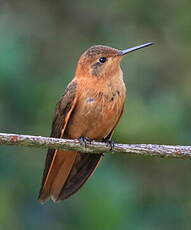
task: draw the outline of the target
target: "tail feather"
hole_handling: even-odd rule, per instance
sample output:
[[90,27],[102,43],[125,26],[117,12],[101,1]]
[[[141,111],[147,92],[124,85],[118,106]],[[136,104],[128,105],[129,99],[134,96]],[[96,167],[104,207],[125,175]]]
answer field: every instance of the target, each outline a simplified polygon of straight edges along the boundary
[[[55,200],[57,200],[62,189],[69,175],[75,160],[76,156],[77,156],[77,152],[67,152],[67,156],[57,157],[61,159],[58,160],[58,159],[55,160],[55,164],[54,169],[56,169],[56,174],[55,176],[53,172],[51,191],[50,190],[51,197]],[[61,153],[62,155],[66,155],[62,152]],[[68,154],[70,154],[70,157],[68,157]]]
[[39,196],[39,201],[42,203],[46,202],[50,198],[55,202],[66,199],[78,190],[87,180],[93,173],[96,168],[102,157],[102,154],[93,154],[81,153],[73,151],[56,150],[54,154],[51,158],[51,163],[47,165],[49,167],[44,169],[45,171],[43,180],[42,185]]
[[76,157],[77,156],[77,152],[71,151],[64,151],[58,150],[60,151],[55,151],[54,158],[53,156],[52,161],[50,165],[46,175],[44,175],[43,181],[39,196],[39,201],[42,203],[46,202],[49,198],[52,198],[53,200],[57,200],[60,193],[65,182],[66,181],[71,170]]
[[66,199],[79,190],[83,184],[87,181],[88,177],[89,179],[96,169],[103,155],[101,154],[95,154],[79,153],[77,157],[76,156],[75,164],[74,164],[69,176],[66,181],[58,198],[57,201]]

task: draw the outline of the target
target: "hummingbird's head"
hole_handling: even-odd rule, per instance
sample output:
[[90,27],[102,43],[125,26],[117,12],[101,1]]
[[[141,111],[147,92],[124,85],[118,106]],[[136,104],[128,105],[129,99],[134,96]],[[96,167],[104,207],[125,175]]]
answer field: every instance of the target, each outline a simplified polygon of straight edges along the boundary
[[76,71],[76,77],[91,77],[91,76],[99,78],[107,78],[112,76],[117,75],[118,72],[122,70],[120,68],[120,63],[123,57],[129,53],[134,51],[151,45],[155,43],[147,43],[145,44],[123,50],[119,50],[111,47],[99,45],[93,46],[91,47],[82,54],[78,62],[77,68]]

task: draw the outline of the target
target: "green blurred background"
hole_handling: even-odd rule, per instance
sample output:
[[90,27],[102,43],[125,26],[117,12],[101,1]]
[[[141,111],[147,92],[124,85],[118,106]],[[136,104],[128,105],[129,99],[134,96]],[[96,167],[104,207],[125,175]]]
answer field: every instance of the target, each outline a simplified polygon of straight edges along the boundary
[[[187,0],[162,1],[144,0],[112,0],[108,1],[104,0],[91,1],[85,0],[76,1],[26,0],[2,0],[0,9],[0,132],[14,133],[49,136],[55,104],[74,75],[75,66],[80,54],[91,45],[98,44],[108,45],[121,49],[151,41],[156,42],[155,46],[143,49],[131,54],[123,61],[122,65],[125,75],[125,80],[128,85],[128,100],[126,104],[126,111],[116,130],[113,141],[124,143],[149,143],[189,145],[191,134],[191,34],[191,1]],[[76,195],[65,201],[55,205],[51,202],[41,206],[37,201],[46,150],[4,146],[0,148],[0,230],[7,230],[11,229],[20,230],[44,229],[51,230],[126,230],[191,229],[191,162],[187,160],[165,159],[133,157],[121,154],[113,155],[105,154],[105,158],[92,178]]]

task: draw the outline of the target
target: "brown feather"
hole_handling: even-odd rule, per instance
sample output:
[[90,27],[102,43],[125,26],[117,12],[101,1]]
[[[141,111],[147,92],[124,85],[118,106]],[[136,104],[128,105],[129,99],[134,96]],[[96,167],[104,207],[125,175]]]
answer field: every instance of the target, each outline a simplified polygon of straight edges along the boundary
[[92,154],[82,153],[78,153],[76,159],[69,176],[65,183],[57,200],[57,201],[66,199],[80,189],[81,187],[93,173],[97,167],[103,155],[101,154]]
[[50,193],[51,197],[54,201],[58,200],[58,198],[63,187],[69,175],[75,161],[77,154],[77,152],[73,151],[57,151],[55,155],[57,156],[54,159],[52,170],[50,169],[51,174],[49,176],[49,181],[51,185],[51,188]]
[[[77,85],[75,81],[72,81],[68,86],[63,96],[56,106],[55,116],[52,124],[52,128],[51,137],[62,137],[64,132],[64,130],[68,122],[70,115],[72,112],[76,102],[75,96],[76,90]],[[50,177],[50,182],[49,179],[49,175],[53,175],[50,172],[51,169],[54,169],[54,165],[56,161],[64,161],[63,160],[64,156],[63,158],[61,153],[56,158],[57,150],[53,149],[49,149],[47,154],[43,176],[41,187],[39,194],[39,201],[43,203],[44,202],[51,196],[51,186],[53,178],[54,177]],[[60,169],[55,170],[56,172],[60,171]],[[69,153],[68,155],[69,159],[70,159]],[[77,154],[73,154],[74,156]],[[54,160],[55,158],[56,160],[55,162]],[[63,152],[65,151],[60,151]],[[58,158],[60,157],[61,159]]]
[[51,197],[53,200],[57,200],[59,195],[66,180],[70,172],[76,157],[77,153],[78,152],[72,151],[66,151],[56,150],[56,151],[53,158],[52,163],[49,169],[46,179],[46,181],[43,187],[43,191],[39,199],[42,203],[46,201],[51,195]]

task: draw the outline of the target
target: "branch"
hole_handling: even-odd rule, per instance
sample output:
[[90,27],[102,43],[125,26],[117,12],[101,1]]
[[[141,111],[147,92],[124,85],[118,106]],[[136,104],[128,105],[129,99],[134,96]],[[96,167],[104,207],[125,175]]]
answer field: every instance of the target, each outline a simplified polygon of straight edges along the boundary
[[33,147],[46,148],[75,150],[94,154],[95,153],[101,153],[105,152],[116,153],[124,153],[133,155],[138,156],[153,156],[162,157],[185,158],[191,158],[191,146],[175,146],[167,145],[145,144],[115,144],[115,147],[111,150],[105,143],[101,142],[97,142],[93,141],[94,142],[89,143],[88,142],[86,146],[82,146],[79,141],[80,140],[65,139],[51,138],[39,136],[35,136],[23,135],[14,134],[0,133],[0,145],[12,145],[28,147]]

